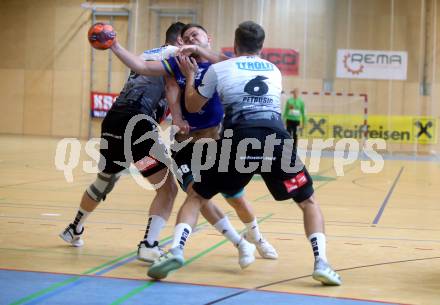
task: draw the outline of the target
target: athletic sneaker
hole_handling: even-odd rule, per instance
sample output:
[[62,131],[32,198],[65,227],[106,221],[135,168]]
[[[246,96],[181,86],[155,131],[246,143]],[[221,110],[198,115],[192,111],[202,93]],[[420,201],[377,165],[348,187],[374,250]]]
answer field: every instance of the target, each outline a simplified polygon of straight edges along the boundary
[[158,247],[158,241],[155,241],[152,246],[148,243],[149,242],[145,240],[143,241],[142,241],[138,244],[137,257],[138,260],[146,262],[151,264],[152,263],[157,259],[164,253],[162,249]]
[[178,269],[183,266],[185,261],[181,250],[170,249],[170,251],[163,254],[156,260],[154,262],[149,269],[147,273],[148,276],[154,279],[162,279],[166,277],[170,271]]
[[314,269],[314,271],[312,275],[313,279],[320,281],[323,285],[327,285],[338,286],[342,284],[341,278],[340,277],[331,267],[328,263],[323,260],[319,258],[315,260]]
[[251,243],[255,245],[258,252],[262,258],[267,259],[276,259],[278,258],[278,254],[275,248],[266,240],[261,236],[261,237],[258,241],[254,240],[245,234],[244,233],[244,238]]
[[82,232],[77,233],[75,225],[71,223],[66,227],[64,231],[62,231],[59,235],[63,240],[75,247],[79,247],[83,246],[84,242],[81,238],[81,234],[82,235],[84,231],[84,226],[81,231]]
[[246,269],[249,265],[255,261],[255,258],[254,253],[256,248],[254,244],[249,243],[246,239],[242,238],[239,243],[237,247],[239,252],[239,264],[242,269]]

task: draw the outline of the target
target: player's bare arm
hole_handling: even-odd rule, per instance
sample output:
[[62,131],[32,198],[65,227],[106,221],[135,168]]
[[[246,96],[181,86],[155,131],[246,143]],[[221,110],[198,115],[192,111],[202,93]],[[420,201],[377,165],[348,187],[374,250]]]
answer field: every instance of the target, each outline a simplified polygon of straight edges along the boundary
[[229,57],[222,53],[219,53],[207,48],[197,45],[183,45],[185,46],[180,47],[178,54],[185,56],[189,56],[193,54],[195,54],[203,58],[204,58],[213,63],[215,63],[229,59]]
[[180,104],[181,90],[174,78],[169,76],[165,77],[166,84],[165,88],[166,96],[173,120],[173,125],[175,125],[179,128],[179,132],[183,134],[188,134],[190,129],[188,122],[182,118],[182,114]]
[[164,76],[167,74],[161,62],[157,61],[145,61],[130,52],[124,48],[119,44],[116,39],[111,48],[111,49],[118,58],[128,67],[135,72],[142,75],[151,76]]
[[199,112],[209,99],[200,95],[195,88],[194,84],[195,76],[198,70],[198,66],[196,60],[192,58],[185,56],[178,56],[178,64],[181,71],[186,77],[185,100],[185,106],[188,112],[195,113]]

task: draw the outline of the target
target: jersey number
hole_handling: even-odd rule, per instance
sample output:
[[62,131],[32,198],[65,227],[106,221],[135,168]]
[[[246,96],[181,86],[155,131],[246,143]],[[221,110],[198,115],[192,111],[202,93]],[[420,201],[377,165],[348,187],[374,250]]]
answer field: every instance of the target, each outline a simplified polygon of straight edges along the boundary
[[257,77],[251,80],[245,85],[244,90],[244,91],[250,95],[259,96],[265,95],[268,91],[268,85],[263,81],[268,78],[267,77],[261,76],[257,76]]
[[177,173],[180,175],[182,175],[190,172],[191,171],[187,164],[183,164],[185,165],[180,166],[180,168],[178,168]]

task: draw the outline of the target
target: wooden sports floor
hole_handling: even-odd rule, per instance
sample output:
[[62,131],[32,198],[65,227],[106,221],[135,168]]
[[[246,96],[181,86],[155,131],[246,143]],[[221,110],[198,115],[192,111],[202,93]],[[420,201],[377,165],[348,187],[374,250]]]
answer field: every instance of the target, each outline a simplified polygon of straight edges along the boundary
[[[85,142],[81,142],[82,149],[78,167],[73,172],[73,182],[67,182],[62,171],[57,170],[54,161],[58,139],[33,137],[0,136],[0,304],[177,304],[182,305],[205,304],[421,304],[440,304],[440,160],[433,157],[394,157],[386,159],[383,170],[375,175],[362,173],[359,160],[345,167],[345,176],[337,176],[333,167],[333,158],[322,158],[319,170],[312,173],[315,181],[316,194],[325,215],[328,241],[327,249],[329,260],[342,277],[343,285],[339,287],[325,287],[311,279],[313,264],[310,246],[303,233],[302,214],[292,202],[274,202],[258,175],[246,189],[247,198],[253,203],[264,235],[277,249],[280,256],[276,261],[259,259],[246,270],[239,269],[236,249],[202,219],[186,248],[187,264],[162,282],[149,281],[146,275],[147,266],[135,259],[136,247],[144,232],[149,204],[154,191],[142,189],[129,174],[123,177],[109,196],[88,219],[85,232],[85,245],[81,248],[72,248],[57,236],[74,217],[83,191],[94,179],[95,175],[84,172],[82,161],[92,161],[84,152]],[[169,245],[177,210],[185,196],[180,190],[171,219],[162,234],[162,244]],[[228,215],[237,229],[242,230],[244,226],[219,196],[216,201]]]

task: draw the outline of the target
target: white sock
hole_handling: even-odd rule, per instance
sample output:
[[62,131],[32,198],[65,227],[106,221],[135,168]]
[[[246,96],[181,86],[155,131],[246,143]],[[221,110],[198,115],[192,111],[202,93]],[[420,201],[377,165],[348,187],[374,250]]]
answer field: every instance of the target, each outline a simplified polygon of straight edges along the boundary
[[326,251],[326,238],[324,234],[322,233],[312,233],[308,238],[311,243],[313,252],[315,257],[315,259],[320,258],[326,262],[327,262]]
[[214,225],[215,228],[236,246],[240,243],[241,237],[234,228],[230,222],[227,216],[225,216],[216,223]]
[[80,207],[74,220],[73,225],[74,223],[76,230],[75,228],[76,233],[80,233],[82,231],[84,222],[90,214],[92,212],[88,212],[83,209]]
[[175,248],[180,247],[183,251],[184,246],[192,231],[192,229],[190,225],[185,223],[180,223],[175,226],[174,233],[173,242],[171,246],[171,248]]
[[258,221],[257,223],[257,218],[254,218],[253,222],[245,223],[245,225],[247,229],[247,233],[251,240],[258,241],[261,239],[261,234],[259,230]]
[[160,216],[154,215],[150,215],[148,221],[147,227],[145,233],[144,238],[151,246],[156,240],[157,242],[161,231],[166,224],[166,220],[164,219]]

